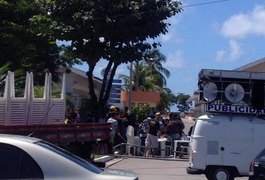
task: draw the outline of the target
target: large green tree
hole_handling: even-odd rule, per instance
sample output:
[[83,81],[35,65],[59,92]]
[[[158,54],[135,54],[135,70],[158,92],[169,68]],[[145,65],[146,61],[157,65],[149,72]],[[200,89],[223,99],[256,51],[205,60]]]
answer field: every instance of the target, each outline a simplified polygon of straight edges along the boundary
[[39,28],[32,21],[33,17],[40,14],[47,13],[42,7],[42,2],[35,0],[0,0],[0,46],[0,67],[9,61],[9,70],[13,71],[17,69],[21,69],[25,71],[29,71],[34,72],[34,76],[37,80],[37,77],[43,77],[44,72],[47,71],[52,72],[54,75],[60,65],[67,66],[69,62],[71,64],[72,60],[68,59],[64,59],[60,58],[59,54],[61,50],[56,43],[56,38],[49,33],[44,34],[40,34],[38,30]]
[[[36,16],[35,20],[41,24],[47,29],[53,29],[56,36],[59,40],[66,40],[71,42],[70,47],[73,53],[73,57],[78,58],[87,63],[89,67],[87,74],[89,81],[89,94],[93,101],[98,102],[99,106],[104,106],[108,100],[112,82],[114,76],[117,68],[121,63],[125,63],[132,61],[141,60],[143,52],[152,47],[156,47],[158,43],[153,42],[149,39],[156,39],[159,35],[167,33],[167,29],[170,24],[164,21],[175,15],[181,11],[180,2],[173,0],[110,0],[92,0],[88,1],[80,0],[51,0],[44,6],[48,13],[44,16]],[[108,60],[99,97],[97,97],[94,90],[93,77],[94,70],[98,61],[102,58]],[[45,31],[40,29],[40,33],[45,33]]]
[[183,93],[180,93],[176,96],[177,100],[177,108],[178,108],[180,112],[182,112],[186,111],[190,109],[191,103],[187,103],[187,101],[189,98],[191,96]]

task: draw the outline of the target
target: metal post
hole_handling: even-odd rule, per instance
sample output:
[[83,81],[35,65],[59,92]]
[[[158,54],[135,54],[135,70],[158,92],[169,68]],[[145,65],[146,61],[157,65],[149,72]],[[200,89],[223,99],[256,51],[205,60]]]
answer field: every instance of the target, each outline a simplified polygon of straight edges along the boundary
[[129,84],[129,88],[128,101],[128,111],[131,112],[131,103],[132,89],[132,77],[133,73],[132,75],[133,71],[132,73],[133,64],[131,61],[130,65],[130,69],[129,67],[130,71],[130,75],[129,80],[130,80]]

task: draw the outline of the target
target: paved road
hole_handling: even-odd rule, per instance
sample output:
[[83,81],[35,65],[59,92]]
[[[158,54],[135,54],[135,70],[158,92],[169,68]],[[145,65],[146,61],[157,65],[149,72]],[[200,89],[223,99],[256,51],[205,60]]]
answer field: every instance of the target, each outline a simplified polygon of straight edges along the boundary
[[[205,176],[203,175],[188,175],[186,172],[186,167],[188,166],[188,162],[187,159],[181,160],[174,160],[176,161],[168,160],[149,159],[131,158],[128,158],[124,159],[119,159],[119,161],[108,167],[110,168],[114,168],[127,170],[131,170],[137,173],[139,177],[140,180],[207,180]],[[249,178],[245,177],[243,178],[236,178],[236,180],[246,180]]]

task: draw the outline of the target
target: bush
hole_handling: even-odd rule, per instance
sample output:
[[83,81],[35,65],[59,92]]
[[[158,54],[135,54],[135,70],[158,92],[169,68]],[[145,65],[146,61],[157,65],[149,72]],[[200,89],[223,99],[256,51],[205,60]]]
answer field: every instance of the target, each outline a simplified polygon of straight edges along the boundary
[[142,104],[140,105],[139,105],[135,107],[132,109],[132,113],[136,114],[136,123],[140,123],[145,119],[146,119],[151,111],[151,107],[147,104]]

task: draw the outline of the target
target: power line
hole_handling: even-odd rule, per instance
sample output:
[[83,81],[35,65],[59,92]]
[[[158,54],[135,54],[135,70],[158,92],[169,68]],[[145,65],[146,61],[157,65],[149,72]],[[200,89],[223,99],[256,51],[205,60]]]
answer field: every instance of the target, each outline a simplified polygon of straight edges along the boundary
[[[200,6],[212,4],[220,3],[228,1],[232,1],[230,0],[213,0],[215,1],[210,1],[202,3],[193,4],[182,6],[179,7],[184,8],[191,7]],[[130,14],[124,14],[116,15],[116,17],[120,17],[133,15],[133,13],[128,13]],[[151,10],[147,11],[141,13],[143,14],[147,14],[155,12],[155,10]]]
[[[200,6],[212,4],[220,3],[228,1],[232,1],[230,0],[213,0],[215,1],[210,1],[202,3],[193,4],[181,6],[180,4],[180,8],[184,8],[191,7]],[[135,13],[124,13],[126,14],[121,14],[111,15],[108,17],[114,17],[118,18],[126,16],[131,16],[137,14]],[[141,14],[148,14],[156,12],[156,10],[151,10],[147,11],[141,12]],[[104,17],[96,17],[98,18],[94,18],[97,19],[101,19]]]
[[201,3],[193,4],[182,6],[182,8],[192,7],[197,6],[201,6],[210,4],[219,3],[227,1],[231,1],[229,0],[215,0],[217,1],[212,1]]

